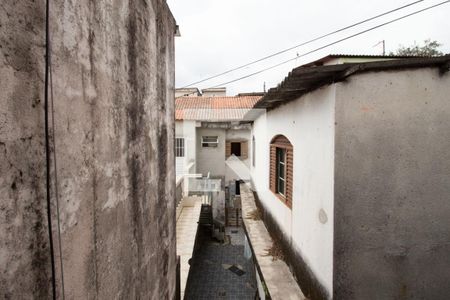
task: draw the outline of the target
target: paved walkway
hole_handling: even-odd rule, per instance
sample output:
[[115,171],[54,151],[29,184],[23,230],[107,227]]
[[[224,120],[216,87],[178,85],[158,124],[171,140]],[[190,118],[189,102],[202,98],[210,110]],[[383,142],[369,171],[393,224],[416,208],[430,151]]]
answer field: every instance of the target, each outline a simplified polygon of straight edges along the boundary
[[191,300],[212,299],[237,299],[242,300],[249,299],[254,299],[256,291],[255,268],[250,257],[248,260],[244,255],[244,233],[242,228],[227,228],[226,233],[229,237],[229,243],[221,244],[212,240],[209,236],[207,229],[201,228],[199,232],[198,240],[199,246],[191,262],[191,267],[185,293],[185,299]]
[[281,260],[273,260],[272,256],[267,255],[267,250],[273,245],[273,241],[262,220],[255,220],[247,216],[256,210],[256,206],[253,193],[246,184],[241,184],[242,213],[244,224],[258,264],[263,275],[265,283],[272,299],[277,300],[306,300],[306,298],[295,280],[286,263]]
[[200,215],[201,207],[201,202],[200,200],[194,201],[187,206],[182,207],[181,213],[177,221],[176,225],[177,247],[177,255],[180,255],[180,277],[181,299],[183,299],[186,284],[190,267],[188,262],[191,258],[193,254],[194,247],[197,231],[198,223]]

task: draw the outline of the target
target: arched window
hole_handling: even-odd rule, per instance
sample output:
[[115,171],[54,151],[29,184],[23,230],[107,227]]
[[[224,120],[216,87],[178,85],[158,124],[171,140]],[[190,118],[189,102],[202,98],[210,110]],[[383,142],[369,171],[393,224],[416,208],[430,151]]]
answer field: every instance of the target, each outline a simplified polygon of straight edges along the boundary
[[272,140],[270,144],[270,190],[277,195],[278,198],[290,208],[292,207],[293,174],[293,147],[289,140],[284,135],[277,135]]

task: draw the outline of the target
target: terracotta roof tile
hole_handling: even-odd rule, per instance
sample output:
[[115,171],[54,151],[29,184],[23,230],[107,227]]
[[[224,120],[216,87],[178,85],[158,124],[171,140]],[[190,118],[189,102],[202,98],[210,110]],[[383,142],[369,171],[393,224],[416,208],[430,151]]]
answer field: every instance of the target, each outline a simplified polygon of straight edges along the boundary
[[241,120],[248,111],[253,108],[261,97],[262,96],[234,96],[232,97],[180,97],[175,99],[176,111],[176,120],[212,120],[216,121],[235,120]]

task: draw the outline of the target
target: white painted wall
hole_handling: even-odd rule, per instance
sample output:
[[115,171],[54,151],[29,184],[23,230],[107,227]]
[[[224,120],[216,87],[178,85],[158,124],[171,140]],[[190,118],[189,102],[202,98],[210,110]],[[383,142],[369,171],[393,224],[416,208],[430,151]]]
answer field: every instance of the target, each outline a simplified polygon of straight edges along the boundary
[[335,58],[323,64],[326,65],[332,65],[348,63],[359,63],[374,62],[381,61],[394,60],[397,58],[386,58],[368,57],[342,57],[338,58]]
[[[246,140],[249,141],[250,137],[250,130],[240,130],[216,128],[197,128],[197,153],[196,157],[197,165],[197,171],[206,176],[208,172],[211,172],[211,176],[224,176],[227,184],[229,180],[240,178],[225,164],[225,144],[227,140],[236,139]],[[217,148],[202,148],[201,141],[202,136],[219,136],[219,144]],[[251,160],[247,159],[242,161],[243,165],[241,169],[248,169],[250,161]]]
[[226,164],[226,168],[225,179],[227,185],[230,180],[240,180],[238,179],[248,180],[250,175],[250,169],[249,171],[250,166],[251,144],[251,131],[243,129],[238,130],[232,129],[228,129],[226,132],[226,140],[235,140],[244,141],[244,140],[248,142],[248,159],[242,159],[228,162],[230,164]]
[[191,172],[194,173],[196,172],[196,168],[195,164],[191,168],[191,170],[185,170],[190,165],[191,162],[195,162],[196,158],[196,145],[197,147],[196,138],[196,121],[188,120],[184,121],[175,121],[175,137],[185,137],[185,158],[179,157],[176,158],[176,174],[180,175]]
[[[260,116],[254,123],[252,133],[255,137],[256,147],[256,156],[255,167],[251,167],[251,175],[260,199],[263,204],[272,214],[286,235],[291,238],[293,244],[318,279],[331,294],[333,281],[333,239],[334,155],[334,132],[335,86],[328,86],[313,92],[270,111],[265,115]],[[283,134],[289,139],[294,148],[293,193],[292,211],[269,190],[269,147],[270,141],[276,134]],[[324,218],[328,220],[323,223]],[[319,218],[321,215],[322,223]]]
[[[197,172],[202,174],[205,176],[210,172],[212,176],[225,176],[225,138],[226,136],[225,129],[197,128],[197,153],[196,157],[197,167]],[[219,143],[217,147],[202,147],[201,142],[202,136],[218,136],[219,140]]]

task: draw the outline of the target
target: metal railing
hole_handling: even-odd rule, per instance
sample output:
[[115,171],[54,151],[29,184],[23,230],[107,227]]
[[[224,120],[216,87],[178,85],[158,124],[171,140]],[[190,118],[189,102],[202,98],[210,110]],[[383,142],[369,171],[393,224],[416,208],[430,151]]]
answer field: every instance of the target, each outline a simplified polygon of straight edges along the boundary
[[222,183],[221,179],[215,179],[209,178],[209,173],[207,177],[204,177],[200,174],[188,174],[177,176],[175,196],[176,206],[177,208],[182,202],[184,197],[192,196],[193,195],[200,196],[202,200],[202,204],[207,205],[212,205],[212,201],[214,197],[214,194],[220,192]]
[[181,268],[180,259],[180,255],[177,255],[176,275],[176,286],[175,299],[178,300],[182,300],[181,297]]
[[184,194],[184,176],[179,177],[181,178],[177,178],[175,194],[176,206],[177,208],[179,204],[180,204],[183,198]]

